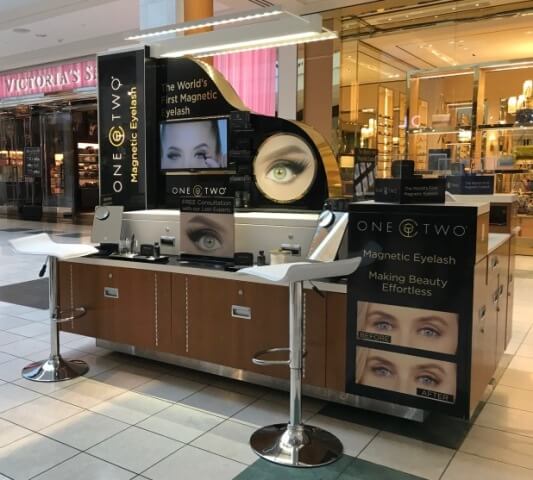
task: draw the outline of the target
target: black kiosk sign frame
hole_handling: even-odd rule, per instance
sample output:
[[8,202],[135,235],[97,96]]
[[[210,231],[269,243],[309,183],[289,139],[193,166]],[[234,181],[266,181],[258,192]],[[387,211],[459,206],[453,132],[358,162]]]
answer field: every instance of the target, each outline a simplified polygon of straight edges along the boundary
[[346,387],[346,392],[430,411],[435,411],[464,418],[469,416],[470,377],[474,268],[476,260],[477,207],[422,206],[375,204],[351,204],[350,209],[349,234],[350,256],[362,256],[361,266],[350,278],[348,285]]

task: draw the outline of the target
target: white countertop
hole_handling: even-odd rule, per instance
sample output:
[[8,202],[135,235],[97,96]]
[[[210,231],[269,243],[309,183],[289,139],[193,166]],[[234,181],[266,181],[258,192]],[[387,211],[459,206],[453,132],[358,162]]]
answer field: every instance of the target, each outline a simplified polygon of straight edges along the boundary
[[495,250],[504,243],[511,237],[511,235],[507,233],[489,233],[488,240],[488,254],[492,253]]
[[503,194],[481,195],[453,195],[458,201],[463,203],[476,202],[502,203],[512,203],[517,201],[517,195],[509,193],[510,194]]
[[[93,257],[82,257],[68,260],[69,262],[82,264],[120,268],[129,268],[133,269],[153,271],[173,273],[185,275],[197,276],[247,282],[267,284],[273,283],[259,278],[246,275],[239,275],[234,272],[226,271],[222,269],[213,268],[189,267],[182,265],[147,263],[123,260],[116,260],[107,258]],[[323,281],[313,281],[312,283],[320,290],[329,292],[342,293],[346,293],[346,284]],[[304,282],[304,288],[308,289],[312,288],[311,282]]]

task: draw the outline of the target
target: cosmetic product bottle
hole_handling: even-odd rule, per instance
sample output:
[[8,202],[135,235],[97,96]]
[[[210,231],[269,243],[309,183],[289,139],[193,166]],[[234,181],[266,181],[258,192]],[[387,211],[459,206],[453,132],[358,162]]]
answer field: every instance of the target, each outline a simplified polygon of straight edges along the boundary
[[260,266],[266,265],[266,259],[264,251],[260,250],[257,256],[257,265]]
[[159,258],[160,256],[160,244],[157,242],[155,242],[154,245],[154,258]]

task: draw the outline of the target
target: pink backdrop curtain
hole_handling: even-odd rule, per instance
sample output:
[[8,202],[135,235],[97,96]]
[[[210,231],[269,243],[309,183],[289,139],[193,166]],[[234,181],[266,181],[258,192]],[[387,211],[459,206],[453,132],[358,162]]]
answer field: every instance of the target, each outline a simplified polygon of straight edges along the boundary
[[218,55],[214,57],[214,67],[222,73],[231,84],[243,101],[246,106],[256,113],[275,116],[275,88],[276,48],[271,48],[239,53]]

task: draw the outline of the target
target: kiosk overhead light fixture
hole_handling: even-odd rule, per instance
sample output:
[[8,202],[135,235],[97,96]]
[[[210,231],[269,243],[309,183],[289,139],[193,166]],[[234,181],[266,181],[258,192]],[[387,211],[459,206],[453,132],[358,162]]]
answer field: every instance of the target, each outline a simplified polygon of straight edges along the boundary
[[250,21],[276,16],[283,14],[289,14],[277,6],[264,8],[238,13],[229,14],[193,21],[185,22],[175,25],[170,25],[142,31],[136,34],[126,37],[126,40],[138,40],[158,37],[174,33],[178,33],[210,27]]
[[337,34],[322,27],[322,17],[318,14],[303,17],[292,15],[285,17],[280,17],[248,25],[237,26],[230,29],[222,29],[193,35],[154,42],[150,44],[151,53],[154,57],[173,58],[189,55],[198,57],[202,57],[226,53],[233,53],[257,49],[278,47],[303,43],[333,39],[337,38]]

